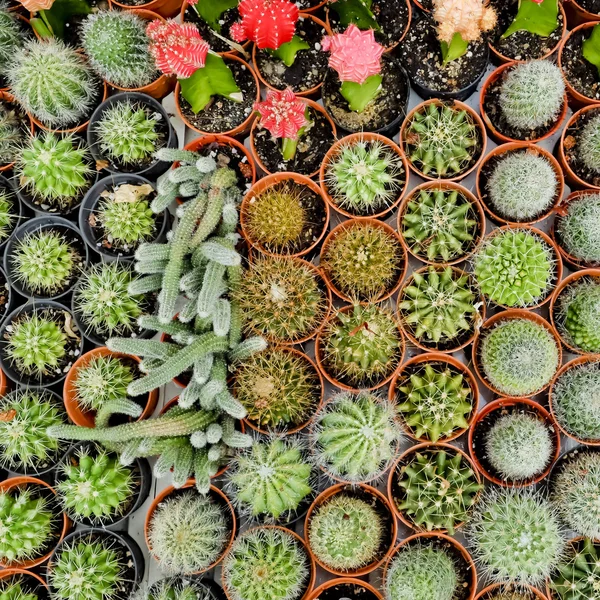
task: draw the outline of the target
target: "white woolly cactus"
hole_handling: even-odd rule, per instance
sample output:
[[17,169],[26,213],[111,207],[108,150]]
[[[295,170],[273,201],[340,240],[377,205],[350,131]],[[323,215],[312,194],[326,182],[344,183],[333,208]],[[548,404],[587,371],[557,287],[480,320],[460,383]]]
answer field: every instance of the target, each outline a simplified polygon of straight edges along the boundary
[[594,173],[600,173],[600,114],[597,114],[586,123],[579,134],[579,142],[576,148],[576,152],[577,156],[585,166]]
[[555,230],[560,243],[568,253],[590,265],[600,264],[600,193],[590,193],[575,198],[566,205],[566,214],[557,216],[555,223]]
[[25,39],[24,30],[21,25],[22,21],[19,20],[14,12],[9,12],[6,5],[2,2],[0,5],[0,73],[3,73],[12,60],[15,53],[23,44]]

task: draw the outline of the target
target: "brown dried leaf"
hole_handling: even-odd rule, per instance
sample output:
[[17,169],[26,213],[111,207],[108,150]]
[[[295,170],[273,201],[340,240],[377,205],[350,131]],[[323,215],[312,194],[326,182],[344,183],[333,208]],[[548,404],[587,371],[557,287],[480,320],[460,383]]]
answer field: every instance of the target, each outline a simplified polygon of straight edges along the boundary
[[573,148],[576,144],[576,140],[574,136],[570,135],[569,135],[565,137],[564,141],[564,145],[565,149],[569,150]]
[[114,202],[134,202],[153,193],[154,189],[150,184],[135,185],[129,184],[123,184],[114,190],[113,195]]

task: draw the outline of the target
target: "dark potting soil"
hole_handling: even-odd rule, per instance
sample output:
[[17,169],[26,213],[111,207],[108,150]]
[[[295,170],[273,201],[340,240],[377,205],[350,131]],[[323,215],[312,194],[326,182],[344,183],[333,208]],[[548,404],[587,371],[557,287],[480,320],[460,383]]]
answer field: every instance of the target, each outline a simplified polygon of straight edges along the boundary
[[399,56],[408,73],[410,80],[424,88],[438,92],[452,93],[465,89],[476,81],[486,69],[488,63],[489,49],[485,40],[470,43],[466,54],[459,58],[450,62],[444,68],[440,44],[434,25],[429,16],[425,15],[412,21],[411,26],[405,38],[394,52]]
[[317,6],[321,4],[322,0],[298,0],[294,3],[296,3],[300,10],[300,11],[304,11]]
[[576,3],[582,8],[588,12],[596,14],[600,14],[600,0],[576,0]]
[[562,68],[563,74],[571,87],[581,94],[591,99],[600,100],[600,80],[598,69],[584,58],[582,54],[582,49],[583,43],[591,34],[593,28],[580,30],[572,34],[566,42],[562,52]]
[[253,105],[256,99],[257,89],[253,73],[243,64],[236,61],[224,58],[233,73],[235,80],[243,95],[243,102],[238,102],[216,95],[207,106],[197,114],[193,112],[190,105],[179,92],[180,109],[185,118],[189,122],[198,130],[209,133],[222,133],[230,131],[241,125],[251,114]]
[[371,592],[363,587],[358,579],[356,583],[344,583],[333,586],[320,593],[315,600],[378,600],[376,596]]
[[299,140],[295,157],[287,161],[283,160],[281,152],[281,140],[273,138],[268,130],[257,127],[254,131],[253,139],[256,153],[270,173],[290,171],[309,176],[318,171],[325,155],[335,140],[330,123],[323,113],[309,108],[310,119],[312,123],[306,132]]
[[[194,7],[188,4],[184,14],[184,22],[192,23],[196,25],[202,37],[209,45],[212,51],[219,53],[233,51],[232,47],[216,35],[211,27],[199,16]],[[225,11],[220,18],[221,30],[218,35],[231,40],[230,33],[230,29],[233,24],[240,20],[240,15],[236,6]]]
[[321,48],[321,41],[327,33],[325,29],[310,18],[300,17],[296,25],[296,35],[308,43],[310,47],[308,50],[300,50],[297,54],[293,65],[288,67],[280,60],[272,56],[268,50],[256,50],[256,67],[268,84],[277,89],[282,90],[290,86],[297,93],[309,90],[319,85],[323,80],[327,71],[328,56]]
[[11,291],[10,286],[2,270],[0,270],[0,320],[5,316],[9,304],[10,296]]
[[19,584],[20,588],[24,595],[23,598],[29,598],[31,594],[35,600],[48,600],[49,597],[47,588],[30,574],[24,575],[16,573],[3,581],[2,589],[7,589],[12,584]]
[[[0,105],[6,110],[14,113],[19,124],[21,135],[19,142],[24,142],[27,138],[31,136],[30,121],[25,111],[15,102],[8,102],[0,99]],[[0,167],[11,163],[4,163],[0,162]]]
[[589,169],[581,160],[579,156],[579,143],[581,134],[586,124],[592,119],[600,114],[600,107],[587,111],[579,116],[575,122],[566,130],[564,140],[564,151],[566,160],[570,167],[577,176],[591,185],[600,186],[600,172],[595,172]]
[[557,47],[562,38],[564,19],[560,10],[558,16],[558,26],[547,38],[522,30],[514,33],[505,39],[500,38],[510,25],[517,14],[518,8],[518,0],[492,0],[491,4],[496,9],[497,23],[490,37],[492,46],[500,53],[511,60],[529,60],[538,59],[552,51]]
[[340,81],[336,71],[328,69],[322,92],[324,106],[336,124],[349,132],[372,131],[384,128],[405,115],[410,86],[398,59],[385,53],[382,57],[382,88],[379,94],[361,113],[350,111],[346,100],[340,92]]
[[[405,33],[409,20],[409,9],[407,0],[372,0],[371,9],[381,30],[375,32],[375,38],[378,43],[388,48],[393,46],[398,43]],[[328,8],[329,23],[333,33],[341,33],[345,28],[340,25],[340,20],[336,11],[332,8]]]
[[246,155],[234,146],[222,145],[217,142],[213,142],[204,146],[197,150],[200,155],[213,158],[219,167],[228,167],[234,170],[238,177],[238,182],[248,189],[251,187],[252,179],[252,170]]

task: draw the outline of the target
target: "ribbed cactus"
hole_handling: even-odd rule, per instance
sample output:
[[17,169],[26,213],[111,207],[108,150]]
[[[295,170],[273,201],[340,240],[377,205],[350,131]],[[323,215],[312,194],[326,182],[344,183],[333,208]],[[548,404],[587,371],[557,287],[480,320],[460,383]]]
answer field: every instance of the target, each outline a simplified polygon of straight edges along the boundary
[[5,104],[0,104],[0,164],[3,165],[13,163],[18,155],[19,149],[25,137],[25,133],[14,109]]
[[592,266],[600,264],[600,193],[589,193],[573,199],[565,207],[565,214],[557,215],[555,222],[555,232],[560,245],[571,255]]
[[0,74],[4,74],[13,59],[15,54],[23,45],[26,39],[25,30],[15,12],[9,12],[7,5],[2,4],[0,7]]
[[587,121],[581,130],[578,137],[578,143],[575,147],[575,151],[578,158],[588,170],[595,174],[600,173],[600,116],[596,115]]
[[103,229],[109,241],[126,249],[136,248],[143,242],[150,239],[156,232],[156,217],[150,208],[148,200],[142,195],[128,201],[124,201],[115,197],[101,200],[97,207],[95,215],[97,222]]
[[565,289],[558,297],[556,309],[556,322],[558,331],[570,345],[586,353],[600,353],[600,280],[593,278],[582,278]]
[[600,558],[600,545],[587,537],[586,539],[572,542],[566,554],[557,567],[557,571],[552,577],[550,583],[551,588],[560,600],[593,600],[597,598],[600,587],[600,574],[599,570]]

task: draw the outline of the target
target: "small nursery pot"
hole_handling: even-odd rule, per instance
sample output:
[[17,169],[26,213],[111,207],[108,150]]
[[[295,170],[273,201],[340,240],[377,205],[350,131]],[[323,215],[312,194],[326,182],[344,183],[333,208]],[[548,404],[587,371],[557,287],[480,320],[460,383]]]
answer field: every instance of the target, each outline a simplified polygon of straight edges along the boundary
[[569,28],[571,28],[585,22],[594,21],[600,21],[600,14],[590,12],[585,9],[575,0],[563,0],[568,21]]
[[[26,221],[18,227],[8,241],[5,248],[3,266],[11,288],[29,300],[42,300],[47,299],[58,300],[64,298],[70,294],[89,262],[89,253],[80,231],[75,224],[68,220],[57,216],[41,216]],[[76,273],[61,289],[49,294],[37,293],[27,288],[25,282],[21,281],[14,273],[14,254],[18,245],[30,236],[45,231],[58,231],[62,233],[67,241],[79,251],[80,257],[80,263],[74,266]]]
[[36,573],[24,569],[16,568],[8,568],[0,571],[0,581],[10,583],[6,580],[12,580],[19,581],[27,594],[30,593],[34,594],[38,600],[48,600],[48,590],[45,581]]
[[[193,573],[194,576],[210,570],[220,563],[224,557],[230,550],[236,536],[237,526],[236,515],[231,502],[227,496],[218,488],[211,485],[209,494],[211,494],[216,501],[225,506],[231,531],[227,545],[217,560],[208,567],[200,571]],[[144,534],[147,547],[150,553],[155,559],[157,558],[153,553],[149,538],[151,523],[155,512],[158,507],[168,496],[177,494],[182,491],[195,487],[195,479],[189,479],[182,487],[177,489],[170,485],[164,489],[155,497],[150,506],[147,513],[144,525]]]
[[[486,405],[476,417],[468,432],[468,447],[470,456],[478,471],[490,482],[503,487],[520,488],[535,485],[547,477],[553,465],[560,455],[560,434],[556,427],[555,421],[547,410],[540,404],[528,398],[500,398]],[[533,414],[542,421],[544,421],[547,428],[552,434],[554,449],[552,459],[542,473],[528,479],[515,481],[503,479],[496,472],[485,456],[485,434],[496,419],[519,408],[529,414]],[[484,423],[486,418],[493,423]]]
[[[328,203],[333,210],[347,217],[355,219],[378,219],[394,210],[402,200],[405,195],[408,188],[409,178],[410,172],[407,160],[399,146],[393,142],[390,138],[379,134],[368,132],[363,132],[349,135],[335,141],[324,157],[321,164],[319,172],[319,182],[325,198]],[[339,154],[341,149],[345,146],[352,144],[361,143],[359,142],[374,143],[380,143],[395,153],[402,162],[405,180],[402,189],[398,191],[398,195],[395,201],[382,211],[372,214],[364,215],[354,214],[338,206],[330,194],[327,182],[327,171],[330,165]]]
[[546,596],[536,588],[526,584],[520,584],[517,586],[513,586],[509,584],[503,584],[497,583],[485,587],[475,598],[475,600],[493,600],[494,596],[491,595],[494,593],[500,593],[504,591],[517,591],[521,592],[525,589],[532,596],[532,600],[547,600]]
[[[79,357],[70,369],[66,377],[63,388],[63,396],[65,408],[70,419],[77,425],[82,427],[95,428],[95,411],[82,409],[77,399],[76,383],[78,370],[85,367],[94,359],[100,357],[113,357],[120,360],[133,362],[137,364],[141,362],[139,358],[135,356],[117,352],[113,352],[105,347],[100,347],[87,352]],[[155,389],[145,395],[141,399],[146,399],[145,403],[139,402],[143,408],[143,412],[137,420],[143,420],[149,418],[153,413],[158,402],[159,390]]]
[[[525,319],[543,327],[552,335],[556,342],[558,353],[558,364],[560,364],[562,359],[562,351],[560,339],[556,331],[543,317],[536,313],[529,310],[521,309],[509,309],[498,313],[487,319],[482,325],[477,333],[473,342],[472,355],[473,367],[480,381],[490,390],[498,396],[505,397],[504,393],[497,389],[488,381],[480,364],[480,347],[482,336],[503,321],[507,321],[517,319]],[[525,397],[530,398],[540,393],[549,387],[549,383]]]
[[[543,148],[529,142],[513,142],[499,145],[486,155],[478,167],[476,177],[476,187],[477,195],[485,211],[492,221],[498,224],[505,224],[519,226],[536,223],[545,219],[552,213],[562,198],[564,190],[564,179],[563,170],[554,156]],[[488,178],[492,173],[491,160],[497,161],[504,155],[523,150],[546,159],[550,164],[554,172],[558,186],[553,204],[543,213],[529,220],[521,221],[512,221],[496,213],[486,200],[488,196],[486,185]]]
[[108,0],[109,5],[112,9],[115,6],[122,10],[130,10],[136,12],[140,10],[148,11],[152,11],[165,18],[174,17],[179,12],[181,5],[181,0],[152,0],[149,2],[138,5],[121,2],[114,0]]
[[523,141],[536,142],[549,138],[557,132],[565,118],[568,110],[568,99],[565,91],[562,110],[555,123],[538,134],[534,132],[530,137],[526,136],[520,139],[510,137],[499,130],[496,125],[492,122],[489,112],[486,108],[486,103],[489,99],[492,88],[499,86],[510,70],[519,64],[513,61],[502,65],[490,74],[485,81],[480,93],[480,113],[488,131],[492,138],[499,144],[507,142],[521,142]]
[[[359,577],[367,574],[378,568],[386,559],[393,550],[397,534],[397,524],[388,498],[378,490],[369,485],[363,484],[354,485],[341,483],[332,486],[320,493],[312,503],[306,515],[304,526],[304,535],[309,552],[316,563],[328,572],[341,577]],[[385,523],[384,531],[386,536],[381,542],[377,556],[370,564],[358,569],[347,571],[336,570],[330,567],[317,557],[311,547],[309,533],[313,516],[318,509],[329,501],[335,496],[343,494],[366,501],[379,513]]]
[[381,593],[368,583],[364,581],[350,577],[340,577],[340,578],[329,580],[322,584],[311,593],[308,600],[383,600]]
[[99,105],[91,116],[87,132],[87,142],[95,163],[107,163],[104,169],[111,174],[130,173],[153,179],[170,168],[171,164],[153,158],[149,164],[139,168],[119,164],[115,165],[111,160],[103,154],[95,125],[100,122],[105,112],[120,103],[130,101],[138,105],[144,105],[148,110],[161,116],[157,121],[157,129],[162,129],[165,148],[178,148],[178,142],[177,135],[169,119],[169,115],[160,103],[152,97],[142,93],[132,91],[119,93],[111,96]]
[[[399,140],[399,144],[411,170],[418,176],[427,181],[437,181],[450,182],[462,180],[469,174],[474,171],[485,155],[487,144],[487,137],[484,124],[477,112],[467,105],[457,100],[450,100],[446,102],[437,98],[433,98],[423,102],[412,109],[404,120],[400,131]],[[466,111],[471,118],[479,133],[479,145],[478,156],[473,158],[472,163],[469,167],[458,174],[450,177],[443,177],[426,175],[417,167],[412,163],[408,157],[406,137],[408,132],[408,128],[415,114],[423,112],[430,104],[434,104],[438,106],[445,104],[453,108]]]
[[[15,110],[21,110],[19,106],[14,97],[8,91],[4,91],[0,90],[0,103],[10,104],[14,105]],[[29,132],[32,137],[35,131],[34,123],[31,117],[28,113],[23,112],[23,118],[24,122],[23,124]],[[1,164],[0,162],[0,173],[11,170],[14,167],[15,163]]]
[[[397,404],[396,392],[398,387],[404,379],[409,377],[414,368],[425,363],[445,363],[463,375],[471,390],[472,394],[471,402],[472,406],[471,414],[467,420],[468,424],[468,429],[458,429],[450,436],[441,438],[437,443],[447,443],[458,438],[466,431],[470,428],[476,416],[479,406],[479,392],[477,381],[469,368],[451,355],[437,352],[429,352],[414,356],[401,366],[394,376],[390,384],[388,395],[389,401],[393,404]],[[399,420],[403,427],[406,434],[412,439],[422,443],[429,441],[427,439],[416,437],[411,427],[407,425],[404,418],[400,415]]]
[[20,488],[36,486],[43,489],[44,495],[51,499],[55,513],[56,521],[53,528],[53,532],[55,539],[51,548],[41,556],[36,558],[13,563],[9,563],[4,560],[0,560],[0,567],[7,568],[17,567],[21,569],[30,569],[38,566],[46,562],[55,551],[55,547],[60,544],[71,527],[71,523],[66,514],[61,511],[57,503],[56,492],[48,483],[36,478],[25,476],[17,476],[6,480],[0,483],[0,492],[7,493]]

